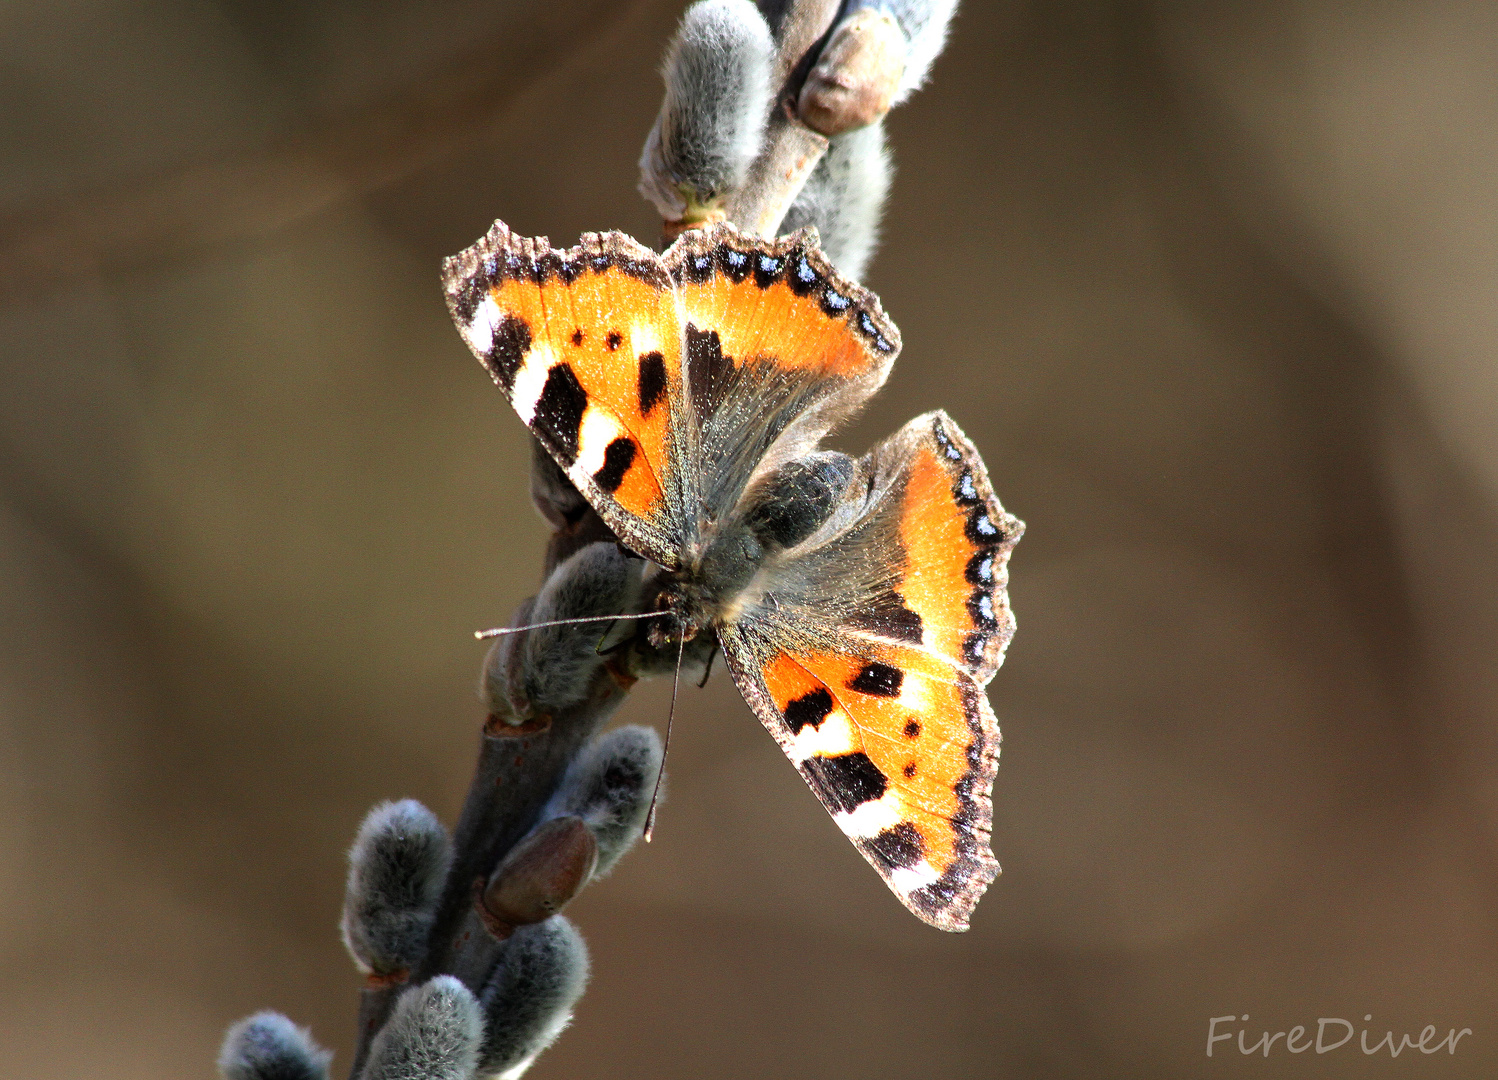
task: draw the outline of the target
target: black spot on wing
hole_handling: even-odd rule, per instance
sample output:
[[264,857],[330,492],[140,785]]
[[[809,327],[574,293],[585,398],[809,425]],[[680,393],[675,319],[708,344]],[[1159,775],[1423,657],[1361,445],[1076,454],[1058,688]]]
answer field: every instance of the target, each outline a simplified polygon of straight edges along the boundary
[[996,543],[1002,536],[1001,530],[984,507],[979,506],[969,515],[965,528],[965,534],[970,541],[980,547]]
[[870,314],[866,311],[860,311],[858,317],[858,327],[869,339],[877,351],[885,353],[894,351],[894,344],[883,333]]
[[907,738],[914,739],[920,735],[922,729],[921,724],[917,721],[912,719],[907,721],[903,729],[903,733]]
[[483,273],[477,273],[462,282],[458,289],[453,302],[454,311],[464,325],[471,322],[476,311],[491,287],[491,276]]
[[708,281],[713,276],[714,262],[711,254],[707,252],[695,252],[685,259],[680,269],[679,275],[684,282],[698,284]]
[[923,622],[920,614],[907,607],[903,597],[893,589],[886,589],[849,615],[848,623],[851,627],[873,633],[901,643],[920,645],[923,640]]
[[907,779],[913,778],[917,772],[917,762],[913,760],[905,765],[902,769],[902,775]]
[[995,580],[995,552],[991,549],[981,549],[968,562],[965,572],[966,581],[979,587],[992,587]]
[[570,338],[572,345],[577,346],[582,346],[584,339],[584,331],[580,328],[576,328]]
[[934,436],[945,457],[953,461],[962,461],[962,454],[946,433],[942,424],[938,421],[933,424],[932,431]]
[[977,629],[986,633],[993,633],[997,628],[996,618],[993,595],[989,592],[981,589],[975,591],[970,597],[967,603],[967,609],[974,625]]
[[[931,915],[939,915],[951,907],[958,891],[958,884],[969,876],[967,870],[968,860],[957,860],[941,879],[910,894],[908,900]],[[963,871],[959,874],[953,871],[960,867]]]
[[653,260],[633,257],[615,247],[607,247],[603,250],[594,250],[577,262],[562,260],[561,265],[553,264],[551,268],[565,281],[570,283],[586,270],[596,274],[603,274],[613,269],[658,288],[669,289],[672,282],[663,267]]
[[786,276],[786,280],[793,293],[799,296],[809,295],[823,280],[804,252],[796,252],[791,257],[790,269]]
[[884,795],[888,787],[888,779],[864,752],[859,752],[830,757],[815,756],[807,759],[803,764],[815,787],[834,812],[849,812],[866,802],[877,800]]
[[605,492],[611,494],[617,490],[635,459],[637,451],[635,443],[629,437],[620,437],[613,440],[605,450],[604,463],[593,475],[594,482]]
[[725,245],[718,250],[718,265],[721,272],[735,283],[742,283],[752,270],[752,261],[749,254],[734,249]]
[[622,333],[616,329],[611,329],[606,336],[606,345],[609,351],[616,351],[622,343],[623,339]]
[[753,265],[753,272],[756,285],[762,289],[767,288],[772,284],[780,279],[786,264],[786,258],[763,253],[754,256]]
[[562,257],[561,253],[549,250],[539,256],[531,267],[531,278],[537,285],[543,285],[550,279],[554,277],[569,285],[582,273],[582,266]]
[[925,855],[925,845],[918,831],[909,822],[902,822],[870,839],[860,841],[858,845],[884,869],[910,868],[916,866]]
[[798,734],[806,727],[819,728],[832,709],[833,703],[830,693],[823,686],[818,688],[801,697],[788,702],[784,711],[784,717],[793,734]]
[[853,679],[848,682],[848,688],[869,695],[887,697],[899,696],[903,682],[903,672],[898,668],[878,662],[873,662],[865,665]]
[[733,358],[724,355],[717,330],[700,331],[693,323],[687,322],[685,330],[688,376],[688,383],[693,402],[700,416],[711,415],[726,390],[733,372]]
[[577,252],[565,252],[531,246],[529,241],[523,241],[520,247],[491,253],[482,264],[483,275],[488,285],[499,285],[506,281],[522,281],[542,285],[554,279],[570,286],[588,268],[586,262],[576,257]]
[[512,388],[514,379],[532,345],[532,335],[528,323],[515,315],[506,315],[495,328],[490,347],[485,354],[486,364],[507,393]]
[[588,397],[569,364],[561,363],[550,367],[545,385],[537,403],[531,426],[549,439],[570,465],[576,458],[581,420],[587,405]]
[[667,378],[664,357],[659,351],[653,351],[639,356],[638,394],[641,414],[647,417],[665,395],[667,390]]
[[829,284],[824,290],[821,297],[821,303],[824,313],[834,317],[843,315],[848,311],[852,304],[851,298],[839,292]]

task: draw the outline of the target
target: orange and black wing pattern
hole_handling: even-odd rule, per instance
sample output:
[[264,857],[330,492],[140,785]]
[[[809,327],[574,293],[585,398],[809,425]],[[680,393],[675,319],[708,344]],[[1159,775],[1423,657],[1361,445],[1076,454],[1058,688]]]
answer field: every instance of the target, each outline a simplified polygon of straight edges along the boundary
[[718,334],[724,353],[747,360],[768,356],[785,371],[803,371],[817,379],[881,383],[900,348],[899,332],[883,313],[874,294],[839,276],[819,249],[815,230],[807,229],[772,241],[746,235],[725,223],[708,229],[685,232],[662,258],[667,268],[682,287],[684,320]]
[[545,238],[522,238],[497,221],[486,237],[444,264],[444,289],[458,329],[531,430],[612,529],[635,551],[671,569],[706,524],[729,515],[754,478],[803,453],[882,384],[899,349],[899,335],[871,293],[839,277],[818,249],[812,231],[773,241],[744,236],[728,224],[685,233],[662,257],[621,233],[585,234],[576,248],[554,251]]
[[717,521],[731,513],[755,478],[809,451],[826,432],[857,410],[883,383],[900,349],[899,333],[872,293],[839,276],[818,248],[814,229],[771,241],[742,234],[727,223],[682,234],[662,258],[681,296],[687,398],[690,404],[698,504],[707,520]]
[[911,644],[949,663],[984,687],[993,678],[1015,629],[1007,595],[1009,553],[1022,535],[1024,524],[1005,512],[994,494],[985,467],[975,448],[948,415],[939,411],[916,418],[868,455],[876,491],[886,490],[889,509],[879,516],[895,523],[894,545],[902,556],[868,609],[853,614],[855,632],[867,639]]
[[998,762],[999,730],[984,691],[1015,628],[1006,595],[1008,556],[1024,527],[996,501],[977,453],[949,417],[937,412],[917,419],[861,461],[844,497],[859,504],[783,556],[757,600],[720,632],[726,657],[741,691],[837,822],[907,907],[928,923],[947,930],[963,930],[978,899],[1000,870],[991,850],[991,790]]
[[614,532],[632,548],[663,566],[675,567],[682,542],[680,481],[686,449],[680,443],[682,339],[677,297],[670,276],[658,255],[621,233],[585,234],[577,247],[553,251],[545,238],[520,238],[498,221],[481,241],[444,263],[444,284],[450,310],[462,335],[531,430]]

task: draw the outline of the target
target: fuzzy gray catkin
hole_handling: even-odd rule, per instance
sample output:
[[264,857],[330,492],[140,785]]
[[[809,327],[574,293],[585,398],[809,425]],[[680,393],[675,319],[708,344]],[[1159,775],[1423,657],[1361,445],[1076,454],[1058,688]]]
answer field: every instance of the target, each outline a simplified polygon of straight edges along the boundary
[[[605,660],[599,648],[616,615],[632,612],[638,605],[644,561],[624,553],[616,543],[601,541],[583,547],[556,567],[529,608],[520,615],[524,624],[598,616],[598,622],[534,628],[521,635],[498,638],[485,663],[480,695],[491,712],[523,718],[560,711],[587,698],[594,675]],[[636,625],[632,619],[620,625],[631,628]]]
[[835,137],[788,212],[779,230],[784,234],[806,226],[817,227],[823,251],[842,274],[855,280],[861,280],[877,245],[883,204],[890,184],[891,168],[882,121]]
[[452,858],[451,843],[446,830],[429,810],[414,800],[380,803],[365,817],[349,854],[349,869],[341,928],[345,946],[365,974],[390,975],[414,969],[426,955],[427,939]]
[[542,821],[569,815],[581,818],[593,833],[598,845],[598,860],[592,878],[603,877],[640,838],[662,758],[661,737],[652,728],[630,725],[610,731],[591,740],[570,764],[560,784],[542,812]]
[[[779,228],[783,234],[811,224],[819,230],[823,250],[843,274],[861,281],[877,245],[883,206],[892,172],[882,122],[835,136]],[[909,98],[925,81],[934,62],[945,46],[948,28],[957,6],[957,0],[868,0],[853,4],[844,17],[861,8],[874,8],[889,13],[907,39],[906,65],[891,103],[892,108]]]
[[538,440],[532,439],[532,464],[530,478],[532,503],[538,512],[555,529],[566,529],[579,521],[589,508],[589,504],[567,477],[565,471],[541,445]]
[[489,1027],[479,1064],[483,1074],[505,1078],[518,1077],[536,1057],[552,1043],[571,1020],[572,1010],[583,991],[590,970],[586,946],[580,934],[565,917],[558,915],[536,924],[519,927],[508,941],[500,964],[480,997]]
[[423,985],[406,990],[398,1000],[388,1021],[373,1041],[360,1080],[467,1080],[474,1076],[485,1031],[484,1017],[477,998],[457,978],[439,975]]
[[265,1010],[231,1026],[226,1033],[218,1061],[218,1068],[225,1080],[326,1080],[331,1053],[317,1046],[311,1039],[309,1033],[278,1013]]
[[701,0],[688,10],[663,62],[665,97],[640,159],[640,191],[667,220],[679,220],[690,203],[706,206],[741,185],[759,149],[771,99],[770,75],[773,49],[770,31],[762,15],[749,0]]
[[892,103],[897,106],[923,85],[935,60],[945,46],[949,26],[957,6],[957,0],[877,0],[857,6],[876,7],[889,13],[904,32],[908,43],[906,66]]

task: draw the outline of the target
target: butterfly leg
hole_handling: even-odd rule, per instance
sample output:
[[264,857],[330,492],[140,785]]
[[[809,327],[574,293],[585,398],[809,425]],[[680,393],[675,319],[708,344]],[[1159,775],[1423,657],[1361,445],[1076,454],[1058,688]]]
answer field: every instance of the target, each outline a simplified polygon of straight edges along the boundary
[[710,676],[714,661],[719,651],[719,647],[716,635],[713,636],[712,647],[707,661],[704,668],[704,672],[701,679],[697,684],[697,688],[701,689],[705,686]]

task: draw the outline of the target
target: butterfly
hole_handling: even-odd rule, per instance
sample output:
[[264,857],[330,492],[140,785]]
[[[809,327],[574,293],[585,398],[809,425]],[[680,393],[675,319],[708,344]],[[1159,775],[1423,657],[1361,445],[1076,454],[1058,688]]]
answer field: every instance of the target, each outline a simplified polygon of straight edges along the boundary
[[845,833],[912,913],[940,929],[965,930],[976,902],[1000,870],[989,846],[1000,731],[984,691],[1015,629],[1006,594],[1008,557],[1024,526],[1002,509],[976,449],[944,411],[919,416],[860,459],[820,448],[823,436],[858,410],[886,379],[902,342],[875,295],[839,276],[818,248],[814,229],[770,241],[743,235],[727,223],[684,233],[661,255],[619,232],[584,234],[576,248],[554,251],[545,238],[520,238],[498,221],[482,240],[444,263],[445,296],[460,332],[537,439],[624,545],[665,571],[654,644],[714,633],[738,690]]

